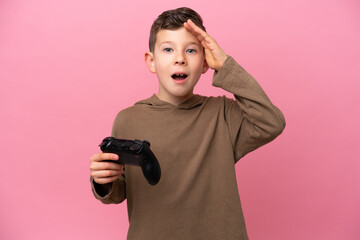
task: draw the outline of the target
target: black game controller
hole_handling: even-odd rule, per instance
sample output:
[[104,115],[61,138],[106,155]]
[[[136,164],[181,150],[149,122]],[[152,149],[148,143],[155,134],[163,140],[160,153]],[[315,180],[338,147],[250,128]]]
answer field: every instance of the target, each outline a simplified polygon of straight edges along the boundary
[[118,163],[131,165],[140,166],[146,179],[150,185],[155,185],[159,182],[161,175],[161,171],[160,166],[154,154],[150,149],[150,144],[148,141],[134,140],[135,141],[130,140],[118,139],[111,137],[106,137],[99,146],[104,153],[114,153],[119,156],[119,160],[107,160],[109,161]]

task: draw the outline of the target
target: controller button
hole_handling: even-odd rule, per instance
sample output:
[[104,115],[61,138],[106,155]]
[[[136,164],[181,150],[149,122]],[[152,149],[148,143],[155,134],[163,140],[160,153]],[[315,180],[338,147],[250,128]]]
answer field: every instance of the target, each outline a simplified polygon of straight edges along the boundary
[[141,149],[141,145],[135,144],[132,145],[132,147],[131,145],[129,149],[132,151],[137,151]]
[[137,139],[135,139],[134,142],[139,145],[142,146],[143,144],[143,142],[141,140]]
[[126,142],[122,144],[122,147],[127,147],[125,148],[132,146],[132,143],[130,142]]

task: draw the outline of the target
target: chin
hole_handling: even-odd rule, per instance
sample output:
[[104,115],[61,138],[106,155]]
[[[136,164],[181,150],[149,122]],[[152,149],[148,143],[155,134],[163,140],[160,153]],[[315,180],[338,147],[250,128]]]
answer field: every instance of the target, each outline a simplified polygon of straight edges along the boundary
[[186,98],[193,95],[193,92],[191,91],[185,91],[187,92],[182,91],[179,91],[171,93],[174,94],[172,95],[178,98]]

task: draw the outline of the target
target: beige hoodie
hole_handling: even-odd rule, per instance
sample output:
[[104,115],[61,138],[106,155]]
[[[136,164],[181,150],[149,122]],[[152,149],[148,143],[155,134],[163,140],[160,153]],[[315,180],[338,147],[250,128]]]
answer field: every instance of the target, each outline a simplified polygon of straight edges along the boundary
[[222,68],[214,73],[213,85],[234,94],[236,100],[223,97],[207,97],[196,95],[177,106],[162,101],[155,95],[120,112],[114,122],[112,136],[117,138],[149,140],[151,148],[160,163],[162,175],[159,183],[154,186],[149,185],[145,179],[140,168],[133,166],[126,166],[125,177],[114,182],[109,193],[102,197],[98,195],[92,181],[92,189],[95,197],[104,203],[119,203],[127,199],[128,214],[130,225],[127,239],[158,239],[186,240],[193,239],[219,239],[223,240],[248,239],[236,181],[235,164],[241,157],[276,138],[283,130],[285,126],[284,116],[278,108],[274,106],[254,78],[235,62],[232,57],[228,57]]

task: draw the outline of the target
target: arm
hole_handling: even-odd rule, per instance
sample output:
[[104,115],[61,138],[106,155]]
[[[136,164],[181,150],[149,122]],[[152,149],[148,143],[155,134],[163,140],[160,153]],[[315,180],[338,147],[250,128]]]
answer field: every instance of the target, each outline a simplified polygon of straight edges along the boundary
[[225,90],[234,94],[236,101],[228,99],[226,102],[225,116],[229,129],[235,155],[235,159],[238,160],[247,153],[275,139],[283,130],[285,126],[285,120],[283,115],[279,109],[273,105],[263,90],[253,77],[248,73],[231,57],[227,56],[214,39],[190,20],[188,20],[183,26],[198,38],[204,48],[206,60],[210,68],[215,69],[213,81],[214,86],[223,88]]
[[228,99],[226,102],[225,113],[226,120],[228,125],[236,160],[238,160],[249,152],[275,139],[283,130],[285,126],[285,120],[282,113],[270,100],[255,79],[240,66],[232,57],[228,57],[221,69],[214,72],[213,82],[213,86],[220,87],[229,92],[234,94],[236,101]]
[[102,203],[107,204],[115,204],[120,203],[125,200],[126,197],[125,192],[125,181],[123,177],[121,176],[117,179],[110,183],[106,184],[99,184],[95,182],[92,176],[90,178],[92,191],[96,199],[100,200]]
[[[104,162],[104,160],[118,160],[118,155],[110,153],[99,153],[93,155],[90,159],[90,165],[91,175],[90,179],[92,191],[95,197],[103,203],[106,204],[116,203],[120,203],[126,199],[126,186],[124,176],[124,165],[111,162]],[[117,124],[117,120],[116,118],[113,126],[112,135],[116,132]]]

